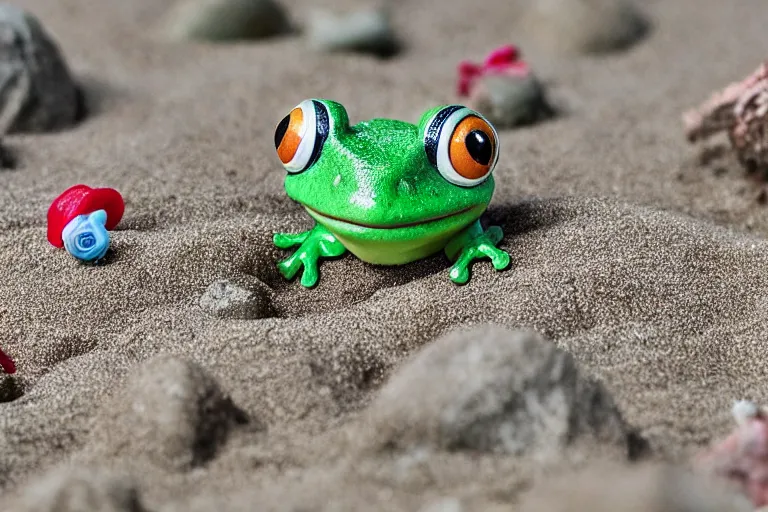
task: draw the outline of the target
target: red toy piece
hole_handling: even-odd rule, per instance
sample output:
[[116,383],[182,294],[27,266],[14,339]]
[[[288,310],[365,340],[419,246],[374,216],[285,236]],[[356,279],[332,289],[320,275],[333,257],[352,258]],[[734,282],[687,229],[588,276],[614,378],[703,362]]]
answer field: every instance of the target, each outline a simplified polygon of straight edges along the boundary
[[507,45],[498,48],[490,53],[482,64],[478,64],[468,61],[462,61],[458,67],[458,73],[459,75],[457,89],[459,96],[464,97],[469,95],[473,84],[479,77],[490,74],[502,74],[523,77],[530,75],[530,69],[527,63],[520,59],[520,51],[515,45]]
[[104,209],[107,213],[107,221],[105,226],[107,230],[114,229],[121,220],[125,207],[123,198],[119,192],[111,188],[92,188],[86,185],[81,184],[73,186],[66,190],[54,200],[47,213],[48,225],[47,238],[50,243],[58,248],[64,248],[64,243],[62,237],[62,232],[69,222],[80,215],[85,215]]
[[12,374],[16,372],[16,368],[14,363],[12,359],[1,350],[0,351],[0,366],[4,371],[4,372],[8,374]]

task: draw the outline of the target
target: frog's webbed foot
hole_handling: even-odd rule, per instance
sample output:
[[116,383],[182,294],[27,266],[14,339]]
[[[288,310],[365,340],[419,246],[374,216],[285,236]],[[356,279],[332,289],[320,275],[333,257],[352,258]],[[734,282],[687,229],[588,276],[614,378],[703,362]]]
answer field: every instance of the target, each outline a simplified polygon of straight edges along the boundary
[[502,270],[508,267],[510,263],[510,257],[508,253],[495,246],[503,239],[503,232],[499,226],[491,226],[484,232],[478,220],[449,243],[445,250],[449,258],[456,261],[449,271],[449,277],[454,283],[461,284],[468,282],[470,275],[470,267],[474,260],[488,257],[496,270]]
[[299,247],[292,255],[278,263],[278,269],[285,278],[290,280],[304,267],[301,279],[301,284],[306,287],[312,287],[317,283],[319,275],[319,258],[329,258],[343,255],[347,250],[330,231],[319,225],[315,225],[311,230],[297,234],[286,234],[278,233],[273,236],[274,245],[282,249],[287,249],[299,245]]

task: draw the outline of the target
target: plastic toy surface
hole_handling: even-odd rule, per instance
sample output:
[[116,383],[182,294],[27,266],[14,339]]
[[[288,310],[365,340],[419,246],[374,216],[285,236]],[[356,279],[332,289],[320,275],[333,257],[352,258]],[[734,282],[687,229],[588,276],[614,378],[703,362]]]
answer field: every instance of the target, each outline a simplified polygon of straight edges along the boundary
[[4,372],[8,374],[12,374],[16,372],[16,368],[14,363],[12,359],[1,350],[0,351],[0,368],[2,368]]
[[296,106],[277,126],[275,136],[277,154],[286,170],[285,189],[288,196],[302,205],[316,223],[311,230],[298,234],[274,234],[274,244],[283,250],[298,245],[296,252],[277,265],[284,278],[291,279],[304,267],[300,283],[308,288],[317,284],[319,259],[342,256],[348,250],[367,264],[400,265],[424,258],[442,250],[454,264],[449,271],[449,278],[457,284],[467,283],[472,260],[488,256],[497,270],[507,268],[510,256],[496,246],[504,235],[497,225],[484,231],[478,220],[491,200],[494,189],[493,171],[499,156],[498,138],[495,128],[480,114],[460,105],[438,107],[425,112],[417,125],[396,120],[374,119],[350,126],[345,107],[333,101],[308,99]]
[[478,64],[468,61],[462,61],[458,66],[459,76],[457,87],[457,94],[461,97],[469,96],[474,82],[479,78],[485,75],[510,75],[518,77],[528,77],[531,73],[528,64],[521,60],[519,50],[516,46],[510,45],[506,45],[496,49],[490,53],[482,64]]
[[54,200],[48,211],[48,241],[56,247],[63,248],[79,261],[90,263],[97,262],[105,256],[110,244],[109,230],[114,229],[120,221],[124,212],[124,201],[119,192],[110,188],[92,188],[81,184],[69,188]]

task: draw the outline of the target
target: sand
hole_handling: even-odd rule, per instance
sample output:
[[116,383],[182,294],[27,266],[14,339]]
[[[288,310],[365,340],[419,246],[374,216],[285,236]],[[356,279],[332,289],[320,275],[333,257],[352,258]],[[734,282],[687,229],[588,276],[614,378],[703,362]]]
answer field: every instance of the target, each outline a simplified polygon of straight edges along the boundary
[[[636,444],[647,444],[646,463],[685,465],[692,455],[731,429],[730,405],[737,399],[766,400],[765,352],[768,328],[768,210],[756,199],[760,191],[728,156],[715,164],[699,166],[698,151],[684,140],[680,114],[722,86],[749,73],[764,57],[764,22],[746,3],[699,0],[641,2],[655,25],[645,40],[625,52],[601,57],[556,56],[515,36],[518,1],[395,2],[392,19],[408,45],[405,54],[385,61],[362,55],[324,55],[310,50],[299,35],[228,45],[166,43],[158,39],[156,22],[171,4],[154,0],[26,0],[19,4],[39,17],[61,47],[76,77],[84,82],[90,114],[84,123],[58,134],[9,136],[5,142],[18,158],[18,168],[0,172],[0,344],[16,360],[23,396],[0,406],[0,510],[53,510],[52,502],[90,500],[91,506],[56,510],[518,510],[529,490],[546,486],[550,478],[606,458],[626,466]],[[353,122],[379,116],[414,121],[429,107],[454,100],[455,64],[507,43],[518,44],[565,114],[550,122],[500,133],[503,154],[496,172],[496,194],[484,222],[502,225],[513,265],[499,274],[486,262],[476,263],[468,286],[456,287],[447,278],[448,263],[441,255],[400,268],[373,267],[350,256],[322,264],[320,285],[311,291],[280,277],[273,264],[287,254],[271,245],[272,233],[308,229],[310,218],[282,192],[283,171],[273,149],[275,123],[305,97],[325,97],[344,103]],[[580,389],[599,385],[609,400],[602,418],[610,443],[586,427],[574,432],[562,417],[569,388],[539,388],[557,420],[528,435],[565,443],[553,453],[530,447],[514,454],[500,441],[512,398],[526,386],[504,373],[509,389],[478,390],[494,406],[484,412],[458,405],[454,421],[428,406],[431,396],[453,408],[443,386],[458,378],[435,363],[488,337],[485,323],[510,330],[507,341],[520,340],[519,328],[534,331],[574,360],[568,382]],[[73,183],[116,187],[126,199],[126,215],[113,236],[113,253],[103,267],[85,267],[45,241],[45,212],[54,197]],[[265,319],[212,318],[197,304],[208,285],[221,279],[253,284],[271,308]],[[460,376],[471,386],[489,367],[476,361]],[[298,23],[310,0],[283,3]],[[493,417],[463,442],[474,417]],[[339,10],[356,2],[323,2]],[[440,337],[465,336],[463,345]]]

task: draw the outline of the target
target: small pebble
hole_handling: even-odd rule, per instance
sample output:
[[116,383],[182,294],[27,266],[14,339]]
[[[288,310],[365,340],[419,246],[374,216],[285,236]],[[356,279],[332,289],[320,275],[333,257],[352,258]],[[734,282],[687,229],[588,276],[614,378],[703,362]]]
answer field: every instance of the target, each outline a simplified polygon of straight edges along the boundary
[[58,46],[35,17],[31,14],[15,6],[0,2],[0,134],[26,132],[46,132],[60,130],[77,122],[83,114],[83,100],[81,92],[74,82]]
[[200,298],[199,306],[209,314],[217,318],[238,319],[253,319],[269,317],[272,313],[270,300],[266,286],[252,286],[246,287],[224,280],[220,280],[211,284]]
[[371,8],[343,14],[338,14],[323,10],[317,10],[309,16],[307,28],[309,42],[316,50],[331,52],[352,52],[367,53],[382,57],[391,57],[400,50],[400,44],[393,30],[388,12],[382,8]]
[[249,40],[261,39],[289,32],[291,25],[284,9],[273,0],[181,0],[168,13],[163,31],[171,40],[224,41]]
[[0,403],[9,402],[15,400],[23,395],[23,389],[18,379],[15,376],[5,375],[0,377]]
[[478,80],[469,97],[468,106],[481,113],[499,129],[511,128],[517,126],[530,124],[554,116],[554,110],[547,101],[543,87],[536,77],[532,75],[525,77],[514,77],[502,75],[487,75]]
[[518,21],[520,29],[528,34],[536,44],[550,51],[562,54],[596,54],[613,52],[625,49],[636,43],[645,36],[651,24],[632,0],[533,0],[528,3],[527,9]]

